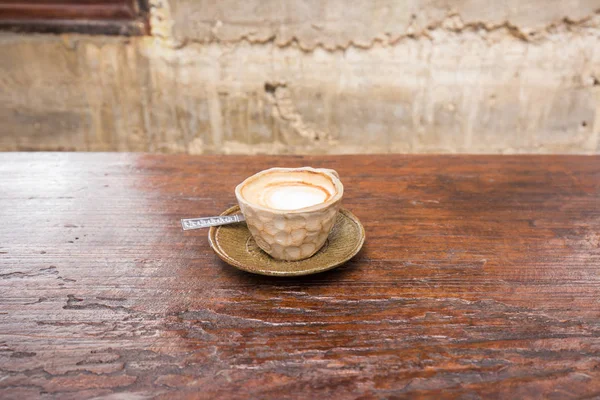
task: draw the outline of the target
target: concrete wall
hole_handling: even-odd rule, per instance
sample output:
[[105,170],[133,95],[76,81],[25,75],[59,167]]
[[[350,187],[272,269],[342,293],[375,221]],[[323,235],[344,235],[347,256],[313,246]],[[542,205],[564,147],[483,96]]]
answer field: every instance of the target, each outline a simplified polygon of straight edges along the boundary
[[105,150],[206,153],[359,153],[371,152],[568,153],[600,153],[600,0],[408,0],[246,0],[152,0],[152,37],[117,37],[66,35],[32,35],[0,34],[0,150]]

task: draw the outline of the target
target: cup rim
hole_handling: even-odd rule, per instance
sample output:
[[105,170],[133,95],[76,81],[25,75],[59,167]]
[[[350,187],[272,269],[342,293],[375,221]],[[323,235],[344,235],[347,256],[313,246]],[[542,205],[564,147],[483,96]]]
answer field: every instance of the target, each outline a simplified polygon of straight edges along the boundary
[[[247,178],[235,187],[235,194],[238,202],[259,210],[281,215],[286,214],[294,214],[318,211],[328,207],[333,204],[341,200],[343,196],[344,187],[335,171],[327,168],[316,168],[305,166],[307,167],[291,168],[275,167],[263,170]],[[297,171],[308,171],[318,173],[327,176],[333,183],[336,193],[326,201],[312,206],[290,210],[281,210],[265,207],[247,200],[241,195],[242,188],[249,183],[263,176],[273,172],[295,172]]]

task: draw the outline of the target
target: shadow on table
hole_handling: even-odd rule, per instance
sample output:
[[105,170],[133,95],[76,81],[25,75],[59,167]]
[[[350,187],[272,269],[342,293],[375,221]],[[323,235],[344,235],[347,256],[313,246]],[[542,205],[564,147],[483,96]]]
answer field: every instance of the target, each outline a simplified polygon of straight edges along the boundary
[[349,279],[349,275],[356,271],[359,267],[361,257],[359,253],[356,257],[342,265],[333,269],[326,271],[309,275],[290,277],[283,277],[260,275],[243,271],[229,265],[222,260],[218,260],[218,263],[221,268],[221,273],[226,277],[239,284],[264,285],[284,285],[317,284],[338,283]]

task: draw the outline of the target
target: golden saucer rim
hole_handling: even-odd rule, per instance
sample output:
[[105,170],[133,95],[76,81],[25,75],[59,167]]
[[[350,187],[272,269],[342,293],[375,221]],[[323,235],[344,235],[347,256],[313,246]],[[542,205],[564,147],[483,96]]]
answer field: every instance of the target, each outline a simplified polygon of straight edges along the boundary
[[[210,227],[208,234],[208,238],[210,246],[220,259],[226,263],[236,268],[246,272],[266,276],[277,276],[281,277],[302,276],[324,272],[335,268],[347,262],[357,255],[363,247],[366,236],[364,228],[359,219],[351,212],[342,206],[339,211],[346,217],[356,224],[360,231],[356,245],[349,255],[330,265],[317,267],[309,269],[290,271],[285,271],[259,270],[247,267],[245,264],[230,256],[217,244],[216,235],[221,226],[214,227]],[[234,205],[221,213],[220,216],[230,215],[240,210],[239,205]],[[295,261],[285,261],[288,263],[295,263],[306,260]]]

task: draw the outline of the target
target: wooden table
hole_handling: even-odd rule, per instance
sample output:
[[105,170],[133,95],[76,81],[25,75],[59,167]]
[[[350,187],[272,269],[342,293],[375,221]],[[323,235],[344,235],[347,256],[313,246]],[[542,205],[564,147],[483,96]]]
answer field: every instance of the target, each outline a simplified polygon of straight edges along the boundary
[[[576,398],[600,396],[600,157],[506,156],[199,157],[123,154],[0,154],[0,399],[56,398],[65,399],[229,398],[278,399],[412,398]],[[241,272],[221,262],[210,249],[206,231],[181,232],[179,218],[216,214],[235,203],[233,187],[247,176],[266,167],[305,165],[336,168],[346,186],[344,205],[362,220],[368,236],[363,250],[352,261],[336,270],[308,277],[289,279],[263,277]]]

